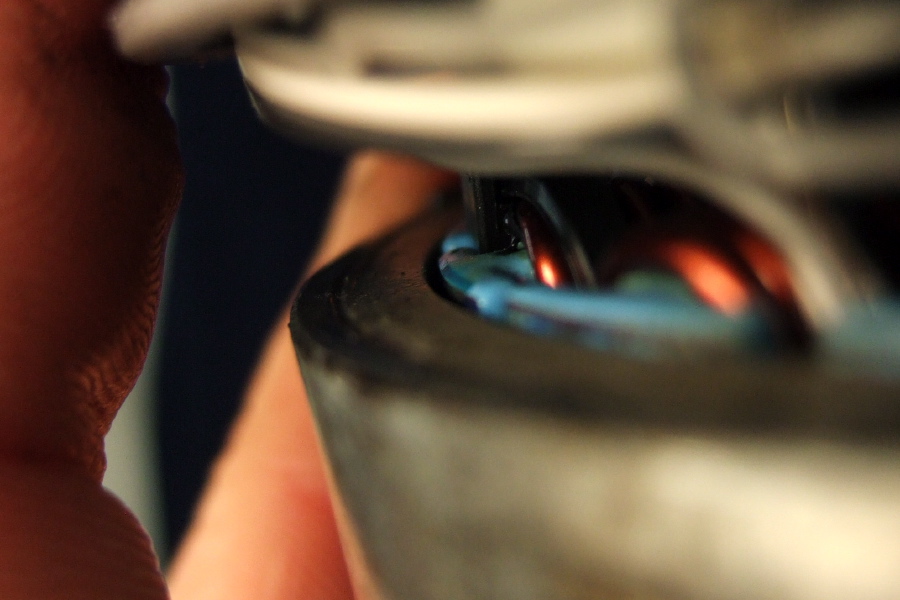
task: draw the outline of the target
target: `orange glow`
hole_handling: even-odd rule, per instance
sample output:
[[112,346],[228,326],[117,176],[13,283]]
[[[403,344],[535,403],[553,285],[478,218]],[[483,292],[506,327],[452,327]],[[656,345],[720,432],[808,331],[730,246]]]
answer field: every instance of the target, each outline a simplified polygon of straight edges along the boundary
[[557,288],[560,283],[560,278],[551,260],[545,257],[538,260],[537,265],[538,276],[541,282],[552,288]]
[[736,315],[746,309],[751,300],[751,291],[748,284],[743,279],[722,257],[696,243],[677,241],[667,244],[660,250],[671,267],[683,276],[698,296],[710,305],[725,314]]
[[743,257],[747,261],[766,290],[782,303],[793,303],[794,299],[793,286],[790,273],[784,260],[770,245],[762,239],[752,234],[745,234],[736,239],[736,244]]

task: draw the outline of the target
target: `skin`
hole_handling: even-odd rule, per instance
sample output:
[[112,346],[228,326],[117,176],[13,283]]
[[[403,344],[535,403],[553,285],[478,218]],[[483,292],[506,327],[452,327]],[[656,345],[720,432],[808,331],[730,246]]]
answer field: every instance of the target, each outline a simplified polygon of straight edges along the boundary
[[[1,0],[0,7],[0,311],[0,565],[0,599],[160,599],[221,600],[344,599],[369,595],[349,544],[341,545],[319,446],[284,321],[277,325],[249,389],[245,407],[215,468],[195,522],[173,566],[167,586],[144,530],[126,508],[100,485],[104,468],[103,437],[144,362],[158,303],[164,244],[182,187],[174,128],[163,104],[166,82],[161,69],[128,64],[114,55],[104,23],[111,0]],[[350,246],[377,235],[422,209],[437,190],[453,181],[451,175],[407,158],[367,152],[352,161],[315,263],[319,266]]]

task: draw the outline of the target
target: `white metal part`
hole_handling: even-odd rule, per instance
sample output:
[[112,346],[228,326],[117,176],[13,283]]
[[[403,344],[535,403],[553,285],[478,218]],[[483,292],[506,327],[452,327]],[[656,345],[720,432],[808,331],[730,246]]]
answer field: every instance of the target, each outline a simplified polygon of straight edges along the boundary
[[437,158],[455,168],[462,167],[446,149],[461,148],[458,154],[482,156],[506,170],[516,170],[519,158],[545,154],[567,159],[584,154],[598,137],[619,136],[672,122],[682,110],[687,90],[676,63],[672,12],[675,4],[668,0],[628,0],[543,2],[514,0],[420,4],[345,4],[332,7],[313,36],[303,37],[250,29],[237,32],[238,54],[245,77],[262,102],[272,105],[283,120],[312,123],[327,133],[363,141],[390,138],[392,144]]
[[486,141],[524,144],[560,141],[578,141],[599,131],[609,134],[624,133],[648,123],[661,122],[672,113],[680,92],[679,82],[667,73],[625,74],[615,78],[583,77],[554,81],[547,77],[503,77],[496,79],[435,76],[426,80],[387,81],[377,78],[326,76],[297,69],[294,65],[273,61],[261,48],[268,40],[243,40],[239,46],[242,69],[249,84],[269,101],[300,116],[365,132],[389,131],[392,135],[427,138],[437,145],[445,141],[482,143]]
[[277,17],[299,19],[304,16],[312,3],[308,0],[128,0],[121,3],[111,16],[111,21],[118,44],[123,53],[136,59],[147,61],[163,60],[188,55],[205,46],[216,38],[230,34],[233,28],[242,24],[263,21]]
[[[847,120],[815,106],[815,94],[839,88],[855,76],[895,72],[900,58],[900,6],[889,1],[803,3],[768,0],[469,0],[369,2],[338,0],[129,0],[115,13],[115,27],[120,46],[130,55],[150,60],[195,49],[226,33],[236,38],[244,74],[261,103],[278,113],[280,122],[353,142],[376,143],[443,159],[449,166],[462,167],[457,157],[481,157],[496,170],[517,172],[526,156],[573,158],[610,139],[666,128],[718,169],[750,176],[780,188],[867,186],[898,179],[900,156],[894,149],[900,133],[897,111],[876,115],[863,106]],[[272,21],[307,24],[302,33],[264,25]]]

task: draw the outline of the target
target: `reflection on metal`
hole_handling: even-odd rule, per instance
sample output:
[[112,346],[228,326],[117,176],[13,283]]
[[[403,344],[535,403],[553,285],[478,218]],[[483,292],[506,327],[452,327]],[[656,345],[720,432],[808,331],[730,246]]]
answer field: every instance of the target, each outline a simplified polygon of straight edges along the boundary
[[522,239],[536,273],[537,279],[548,287],[556,289],[571,284],[573,279],[566,261],[552,231],[538,212],[527,203],[521,202],[515,210],[515,218],[520,229]]

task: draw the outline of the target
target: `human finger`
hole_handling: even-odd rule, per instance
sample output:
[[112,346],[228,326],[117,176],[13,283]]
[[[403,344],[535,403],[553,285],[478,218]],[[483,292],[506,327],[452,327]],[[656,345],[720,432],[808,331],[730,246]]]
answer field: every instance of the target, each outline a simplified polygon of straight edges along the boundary
[[0,4],[0,358],[0,588],[1,598],[164,598],[165,590],[147,536],[127,510],[100,486],[104,465],[102,438],[139,370],[149,341],[158,291],[163,243],[179,192],[180,180],[174,131],[162,100],[166,83],[161,70],[131,65],[116,57],[104,28],[108,0],[3,0]]

